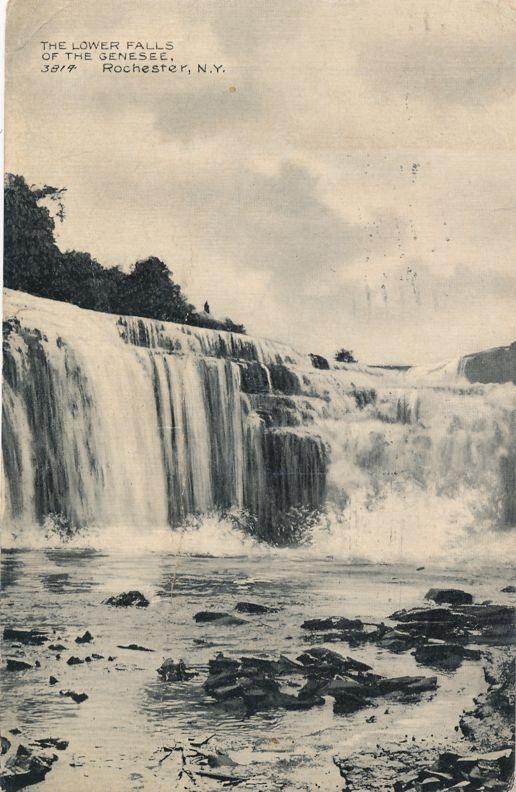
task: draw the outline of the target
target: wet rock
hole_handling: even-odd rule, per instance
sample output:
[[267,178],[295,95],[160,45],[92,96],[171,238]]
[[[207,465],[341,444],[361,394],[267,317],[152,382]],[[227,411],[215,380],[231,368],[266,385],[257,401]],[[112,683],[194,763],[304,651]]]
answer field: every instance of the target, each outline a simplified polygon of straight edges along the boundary
[[238,602],[235,607],[235,610],[238,612],[250,614],[255,614],[274,613],[278,612],[279,609],[255,603],[249,602]]
[[110,597],[103,602],[112,607],[148,607],[150,603],[142,593],[136,590],[130,590],[132,591],[122,593],[115,596]]
[[455,605],[472,604],[473,598],[471,594],[458,589],[453,589],[431,588],[425,596],[425,599],[433,601],[437,604],[450,604]]
[[11,742],[5,737],[4,736],[0,736],[0,755],[5,755],[9,750],[11,746]]
[[82,664],[86,661],[75,656],[71,656],[67,661],[67,665],[73,666],[74,665]]
[[49,678],[49,683],[50,685],[54,685],[58,683],[59,680],[53,676],[51,675]]
[[6,671],[12,672],[28,670],[34,667],[31,664],[24,661],[13,659],[8,658],[6,661]]
[[514,585],[508,585],[500,590],[502,591],[500,592],[507,593],[516,593],[516,586]]
[[78,693],[74,691],[60,691],[60,695],[62,696],[71,698],[75,703],[81,703],[85,701],[89,698],[87,694],[83,692],[84,693]]
[[22,629],[9,627],[5,627],[3,633],[4,640],[15,641],[25,645],[41,645],[48,640],[48,635],[43,631],[36,629]]
[[202,611],[194,614],[194,620],[198,623],[205,623],[216,622],[222,625],[238,625],[247,624],[246,620],[234,616],[225,612],[220,612]]
[[351,629],[360,631],[363,630],[363,624],[361,620],[357,619],[353,620],[342,617],[330,617],[328,618],[323,618],[309,619],[302,623],[301,628],[304,629],[316,631],[333,630],[347,630]]
[[350,714],[371,705],[371,702],[367,699],[354,693],[342,691],[336,695],[333,708],[334,713],[339,714]]
[[345,674],[350,671],[370,671],[371,667],[366,664],[323,647],[313,647],[300,655],[297,659],[312,675],[327,676],[334,676],[340,674]]
[[81,636],[76,637],[75,642],[75,643],[80,644],[84,644],[92,642],[94,640],[93,637],[89,631],[87,631]]
[[[154,652],[155,650],[142,646],[132,643],[131,644],[125,645],[117,645],[117,648],[120,648],[128,650],[148,652]],[[99,658],[100,660],[100,656],[96,656]]]
[[509,656],[487,658],[484,670],[484,675],[488,685],[488,690],[476,697],[474,708],[463,713],[459,723],[460,730],[467,737],[475,740],[476,744],[483,748],[493,748],[493,733],[502,744],[514,742],[514,724],[516,673],[515,659]]
[[55,748],[60,751],[67,750],[70,741],[58,738],[48,737],[35,740],[35,743],[44,748]]
[[476,650],[467,649],[461,645],[455,644],[427,644],[418,646],[414,654],[416,661],[422,664],[433,666],[449,670],[453,670],[459,667],[462,663],[464,659],[476,660],[480,660],[481,656],[480,651]]
[[235,671],[240,667],[240,661],[231,658],[225,657],[223,653],[219,652],[214,659],[209,660],[209,669],[211,674],[217,674],[222,672]]
[[2,788],[8,792],[12,792],[43,781],[45,777],[58,757],[55,755],[37,754],[30,748],[20,745],[17,750],[16,754],[9,758],[6,763],[4,770],[1,771],[0,780]]
[[189,672],[186,667],[185,663],[180,659],[177,663],[171,658],[167,658],[157,670],[158,675],[162,678],[163,681],[187,681],[195,676],[195,672]]
[[417,622],[421,623],[440,622],[453,622],[455,618],[453,612],[447,608],[414,608],[407,610],[403,609],[392,614],[389,618],[392,620],[402,622]]

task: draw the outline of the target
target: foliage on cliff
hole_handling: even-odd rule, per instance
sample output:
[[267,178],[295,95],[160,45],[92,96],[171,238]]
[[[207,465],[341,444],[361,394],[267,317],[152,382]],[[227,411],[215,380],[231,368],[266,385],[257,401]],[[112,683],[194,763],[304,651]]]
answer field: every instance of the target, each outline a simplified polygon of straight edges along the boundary
[[136,262],[128,274],[117,267],[106,268],[86,252],[71,250],[63,253],[57,246],[54,235],[56,219],[62,222],[65,217],[63,198],[65,190],[46,185],[40,188],[28,185],[22,175],[6,174],[4,182],[4,285],[9,288],[25,291],[43,297],[69,302],[83,308],[125,315],[137,315],[143,317],[245,333],[245,327],[229,319],[219,320],[203,312],[197,312],[184,295],[179,285],[173,281],[171,271],[163,261],[153,256]]

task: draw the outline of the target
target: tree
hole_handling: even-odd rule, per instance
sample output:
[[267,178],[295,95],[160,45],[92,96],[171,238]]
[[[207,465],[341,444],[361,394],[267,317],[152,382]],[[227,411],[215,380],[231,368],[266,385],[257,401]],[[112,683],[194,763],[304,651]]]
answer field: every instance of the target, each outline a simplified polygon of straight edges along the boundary
[[7,173],[4,180],[4,283],[8,288],[19,289],[43,296],[52,296],[52,286],[61,254],[56,245],[54,237],[55,222],[47,206],[40,205],[41,200],[48,199],[57,203],[56,216],[62,221],[64,217],[64,209],[62,201],[64,190],[46,185],[42,188],[29,187],[22,176]]
[[345,363],[355,363],[358,361],[353,357],[353,352],[342,348],[336,352],[335,357],[336,362]]
[[121,304],[118,311],[125,314],[132,314],[167,321],[184,323],[193,309],[182,293],[179,285],[173,282],[172,273],[163,261],[156,257],[150,257],[136,262],[122,285]]

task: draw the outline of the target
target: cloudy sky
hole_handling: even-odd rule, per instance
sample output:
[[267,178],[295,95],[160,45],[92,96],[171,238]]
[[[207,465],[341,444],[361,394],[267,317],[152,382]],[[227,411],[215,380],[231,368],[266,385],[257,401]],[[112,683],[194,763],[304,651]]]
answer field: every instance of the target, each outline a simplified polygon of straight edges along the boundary
[[[516,0],[144,0],[9,0],[7,38],[7,169],[24,175],[30,183],[67,186],[67,218],[59,230],[59,246],[90,251],[102,264],[127,266],[151,253],[165,259],[193,303],[210,302],[213,312],[245,323],[249,332],[287,341],[304,350],[328,354],[343,345],[367,362],[426,362],[512,341],[516,336],[516,150]],[[99,59],[80,64],[72,73],[43,73],[42,41],[97,41],[148,43],[174,42],[174,63],[187,65],[191,73],[106,74]],[[196,73],[197,63],[224,64],[218,74]]]

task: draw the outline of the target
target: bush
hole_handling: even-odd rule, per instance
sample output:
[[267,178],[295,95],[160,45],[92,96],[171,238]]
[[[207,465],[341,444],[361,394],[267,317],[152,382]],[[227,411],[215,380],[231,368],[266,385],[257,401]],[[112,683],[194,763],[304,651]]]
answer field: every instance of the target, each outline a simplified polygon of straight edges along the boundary
[[354,357],[352,351],[347,350],[343,348],[336,352],[335,357],[336,362],[343,363],[354,363],[358,362]]

